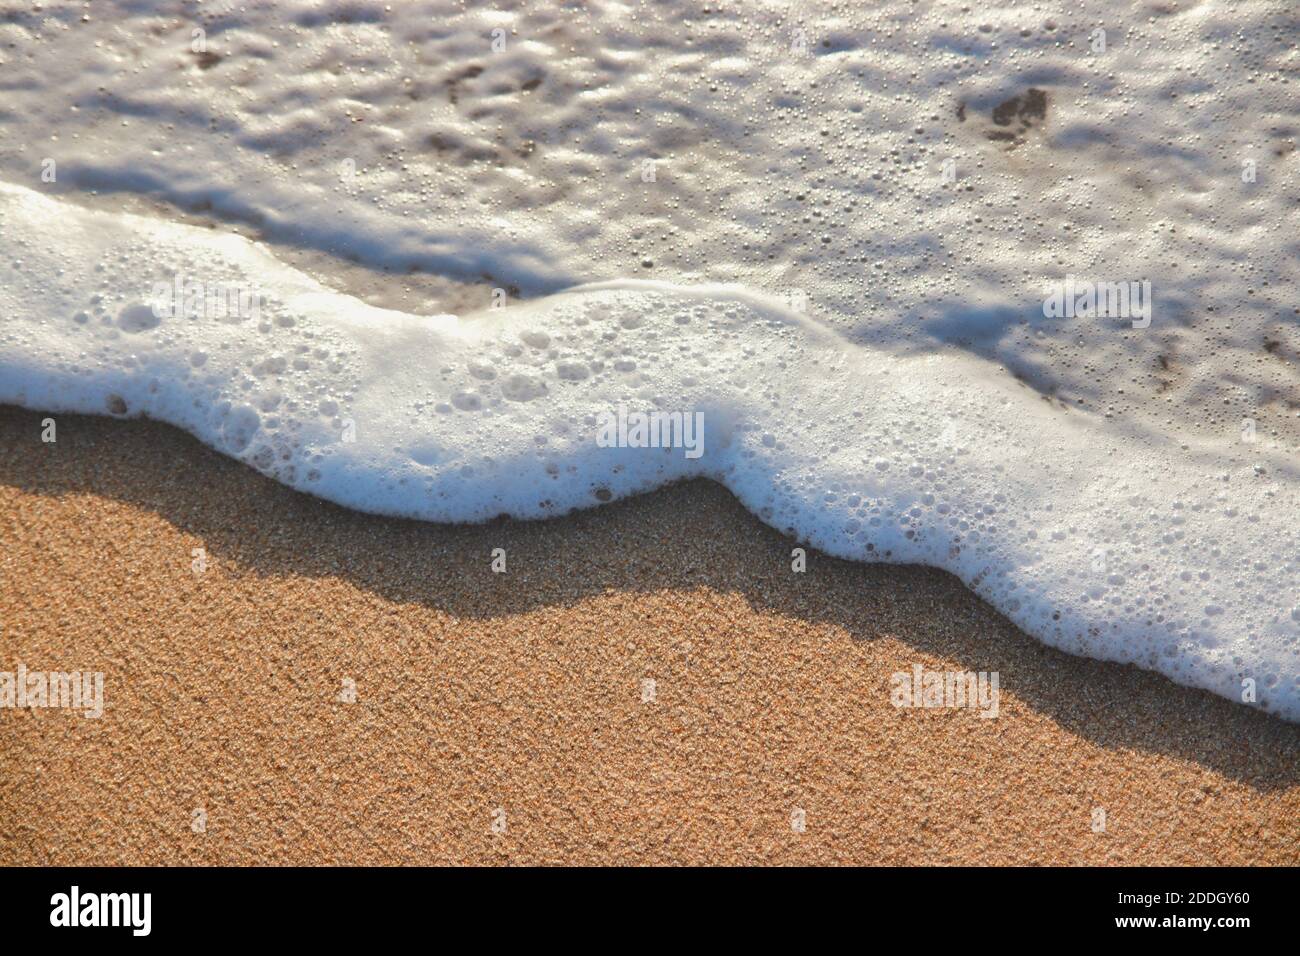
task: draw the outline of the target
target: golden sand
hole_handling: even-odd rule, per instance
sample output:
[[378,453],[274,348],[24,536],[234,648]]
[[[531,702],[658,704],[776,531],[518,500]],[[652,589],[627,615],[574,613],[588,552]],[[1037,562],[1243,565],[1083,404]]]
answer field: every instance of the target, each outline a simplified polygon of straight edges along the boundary
[[[1071,657],[1030,640],[947,574],[923,568],[854,565],[809,552],[807,573],[791,572],[791,541],[764,526],[718,486],[698,481],[550,522],[451,527],[363,516],[288,490],[161,424],[58,415],[57,443],[41,443],[40,415],[0,408],[0,670],[103,671],[107,706],[98,721],[59,709],[0,710],[0,864],[253,863],[988,863],[1300,864],[1300,727],[1136,669]],[[890,702],[890,676],[919,664],[928,669],[999,672],[1000,716],[983,720],[975,709],[896,709]],[[492,573],[492,549],[506,549],[506,574]],[[192,569],[201,547],[207,570]]]

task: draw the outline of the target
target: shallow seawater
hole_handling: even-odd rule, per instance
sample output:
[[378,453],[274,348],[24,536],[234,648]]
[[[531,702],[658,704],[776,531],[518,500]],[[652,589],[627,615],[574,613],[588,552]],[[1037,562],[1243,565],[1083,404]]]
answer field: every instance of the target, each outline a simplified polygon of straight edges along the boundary
[[[1035,637],[1077,653],[1137,663],[1238,700],[1250,681],[1261,707],[1300,718],[1300,353],[1294,13],[1284,4],[880,5],[517,4],[479,11],[441,3],[205,5],[202,14],[111,5],[12,12],[0,27],[0,400],[41,408],[162,417],[288,484],[359,509],[445,521],[552,516],[697,474],[723,481],[762,519],[838,556],[945,566]],[[654,447],[637,428],[655,412],[672,448]]]

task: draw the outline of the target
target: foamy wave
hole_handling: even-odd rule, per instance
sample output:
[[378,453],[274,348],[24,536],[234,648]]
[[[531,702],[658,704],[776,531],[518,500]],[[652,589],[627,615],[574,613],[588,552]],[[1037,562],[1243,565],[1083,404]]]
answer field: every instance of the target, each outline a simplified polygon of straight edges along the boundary
[[[362,511],[448,522],[557,515],[696,475],[721,481],[764,521],[829,553],[851,559],[927,564],[950,570],[1028,633],[1069,652],[1135,664],[1239,701],[1252,681],[1261,707],[1300,720],[1300,606],[1293,586],[1300,566],[1299,483],[1284,462],[1253,459],[1231,443],[1166,444],[1054,406],[995,366],[959,355],[907,355],[856,346],[776,302],[734,287],[681,288],[655,282],[610,282],[464,318],[392,313],[330,291],[243,239],[197,228],[74,207],[15,186],[0,186],[0,401],[39,409],[160,418],[293,487]],[[639,447],[635,416],[658,411],[663,423],[703,422],[692,447]],[[174,288],[200,276],[206,289],[254,291],[256,299],[226,298],[224,311],[199,298],[161,309],[158,286]]]

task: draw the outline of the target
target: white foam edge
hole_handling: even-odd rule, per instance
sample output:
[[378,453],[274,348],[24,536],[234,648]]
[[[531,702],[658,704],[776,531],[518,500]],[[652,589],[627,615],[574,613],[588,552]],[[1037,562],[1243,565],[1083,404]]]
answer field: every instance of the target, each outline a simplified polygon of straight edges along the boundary
[[[643,280],[600,283],[473,316],[418,316],[378,309],[327,289],[241,236],[86,208],[0,183],[0,401],[46,411],[143,415],[170,423],[295,488],[361,511],[446,522],[549,517],[696,476],[720,481],[765,522],[832,556],[943,567],[1036,639],[1071,653],[1135,664],[1296,721],[1300,718],[1299,492],[1294,463],[1231,437],[1170,442],[1055,405],[990,363],[955,352],[903,357],[855,345],[770,297],[734,286],[683,287]],[[153,327],[138,327],[153,285],[179,275],[206,283],[245,283],[264,297],[258,319],[165,318]],[[600,416],[618,409],[704,415],[704,453],[692,460],[682,450],[599,446]]]

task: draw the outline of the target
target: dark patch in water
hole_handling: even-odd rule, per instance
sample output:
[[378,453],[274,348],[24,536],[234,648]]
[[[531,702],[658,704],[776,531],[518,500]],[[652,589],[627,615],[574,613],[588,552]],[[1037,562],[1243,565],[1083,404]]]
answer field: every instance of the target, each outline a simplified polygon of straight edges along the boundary
[[449,101],[454,105],[458,103],[458,85],[466,80],[472,79],[482,74],[483,67],[476,65],[472,65],[445,80]]
[[1045,91],[1030,87],[1023,96],[1014,96],[995,107],[992,114],[994,123],[1001,126],[1008,126],[1018,117],[1024,126],[1031,126],[1045,118],[1047,102]]
[[213,52],[204,50],[206,51],[194,53],[199,69],[205,71],[211,69],[222,61],[222,55]]
[[997,127],[1010,127],[1009,129],[989,130],[985,134],[988,139],[1008,143],[1008,148],[1013,148],[1024,141],[1024,135],[1027,131],[1045,120],[1047,109],[1047,95],[1045,91],[1030,87],[1024,94],[1011,97],[992,109],[992,120]]

